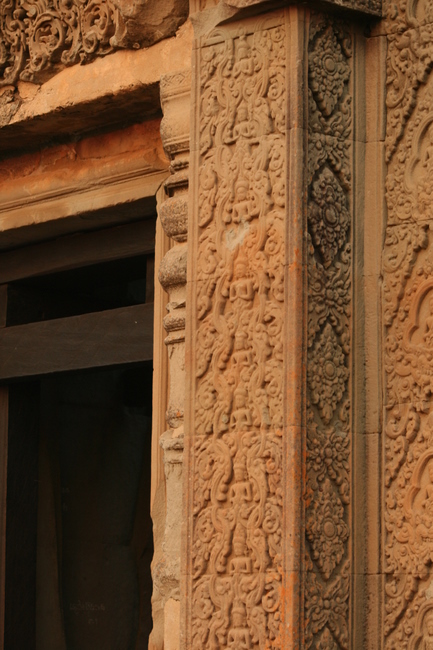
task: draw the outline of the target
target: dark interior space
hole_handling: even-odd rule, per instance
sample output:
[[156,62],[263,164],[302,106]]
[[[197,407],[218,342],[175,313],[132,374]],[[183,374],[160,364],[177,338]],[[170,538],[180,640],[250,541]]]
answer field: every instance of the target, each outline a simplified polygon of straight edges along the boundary
[[151,398],[152,364],[142,364],[135,367],[62,374],[10,386],[9,462],[7,511],[5,648],[17,650],[35,648],[39,650],[133,650],[147,647],[147,639],[151,629],[151,587],[150,564],[153,552],[150,512]]
[[[36,361],[24,374],[21,361],[7,376],[8,404],[4,650],[146,650],[152,625],[151,612],[152,587],[150,565],[154,550],[150,510],[152,377],[153,366],[145,333],[153,324],[153,255],[148,253],[83,265],[79,268],[20,279],[7,285],[7,316],[3,336],[17,336],[17,345]],[[61,322],[67,337],[52,344],[45,336],[46,345],[36,344],[35,333],[43,333],[50,323]],[[115,315],[147,307],[145,324],[132,311],[129,329]],[[60,372],[47,372],[47,359]],[[77,346],[70,348],[71,337]]]

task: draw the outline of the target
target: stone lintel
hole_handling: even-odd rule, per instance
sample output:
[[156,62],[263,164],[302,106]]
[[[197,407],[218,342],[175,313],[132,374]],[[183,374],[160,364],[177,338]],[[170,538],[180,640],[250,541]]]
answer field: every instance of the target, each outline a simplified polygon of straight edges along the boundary
[[120,48],[138,49],[151,46],[162,40],[173,36],[180,25],[186,21],[188,13],[188,0],[167,0],[163,2],[143,0],[137,0],[132,3],[128,0],[71,0],[67,2],[46,1],[26,3],[21,0],[12,0],[2,3],[0,10],[0,39],[2,43],[2,54],[0,60],[0,86],[14,85],[20,80],[39,83],[45,81],[63,68],[79,63],[87,63],[98,57],[106,55]]
[[163,152],[159,134],[160,118],[109,133],[96,135],[76,142],[53,145],[36,152],[0,161],[0,250],[78,230],[99,228],[111,224],[145,217],[155,212],[155,193],[167,175],[168,162]]
[[50,139],[82,135],[102,126],[113,129],[128,123],[141,121],[160,113],[159,83],[161,76],[182,67],[189,68],[192,45],[192,29],[188,22],[181,27],[175,37],[169,38],[146,49],[117,51],[103,58],[99,58],[85,66],[75,65],[64,69],[41,85],[19,81],[16,86],[11,85],[0,89],[0,155],[4,156],[30,147],[37,148]]

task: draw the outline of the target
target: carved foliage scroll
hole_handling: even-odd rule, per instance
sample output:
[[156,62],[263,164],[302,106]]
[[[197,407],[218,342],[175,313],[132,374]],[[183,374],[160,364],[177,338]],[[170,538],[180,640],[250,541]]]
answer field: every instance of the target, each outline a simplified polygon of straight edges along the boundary
[[432,402],[433,350],[432,325],[433,303],[433,244],[432,240],[433,152],[433,78],[431,71],[433,64],[433,3],[429,0],[417,4],[411,0],[390,7],[387,24],[388,36],[387,75],[387,158],[388,162],[387,189],[388,220],[383,255],[383,298],[385,393],[384,436],[384,516],[385,532],[384,569],[386,574],[385,593],[384,646],[386,650],[427,650],[433,647],[433,416]]
[[213,33],[200,49],[199,142],[199,180],[194,258],[196,283],[195,296],[195,384],[192,450],[193,517],[190,594],[190,638],[186,646],[198,650],[225,648],[265,649],[281,648],[282,503],[283,351],[285,178],[286,132],[285,29],[280,15],[272,16],[260,23],[247,23],[239,30],[235,26]]
[[0,5],[0,86],[14,85],[20,80],[41,83],[63,68],[78,63],[86,63],[98,56],[103,56],[119,48],[137,48],[151,45],[161,39],[174,34],[177,28],[187,17],[187,0],[166,1],[163,6],[154,7],[153,1],[138,0],[132,3],[127,0],[1,0]]
[[307,388],[307,485],[306,521],[305,648],[349,649],[350,532],[349,528],[351,434],[350,374],[351,328],[351,153],[352,120],[351,115],[351,39],[343,25],[320,16],[312,16],[310,27],[309,57],[308,238],[308,345]]

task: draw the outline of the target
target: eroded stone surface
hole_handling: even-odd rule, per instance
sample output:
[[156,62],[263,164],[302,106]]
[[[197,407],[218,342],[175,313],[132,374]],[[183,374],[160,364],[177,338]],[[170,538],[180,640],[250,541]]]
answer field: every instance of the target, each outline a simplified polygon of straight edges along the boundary
[[161,434],[159,442],[164,454],[166,505],[163,517],[162,550],[162,561],[153,563],[154,596],[153,609],[164,613],[156,619],[150,642],[152,650],[175,650],[179,647],[180,635],[180,579],[182,563],[181,548],[181,537],[183,505],[183,460],[184,438],[186,293],[187,271],[188,195],[190,138],[189,137],[191,73],[188,68],[162,77],[160,86],[163,115],[161,126],[161,136],[165,151],[169,157],[171,174],[164,183],[164,200],[158,205],[159,219],[165,232],[172,240],[172,247],[162,259],[158,272],[158,280],[168,294],[167,312],[162,324],[167,334],[165,339],[169,360],[169,390],[165,397],[167,430]]

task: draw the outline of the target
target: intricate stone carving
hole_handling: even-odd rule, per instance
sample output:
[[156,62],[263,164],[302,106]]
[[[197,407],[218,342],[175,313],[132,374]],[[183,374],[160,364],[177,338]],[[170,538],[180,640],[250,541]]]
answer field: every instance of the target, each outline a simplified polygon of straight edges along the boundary
[[285,67],[285,29],[280,15],[271,15],[261,23],[247,22],[239,31],[235,25],[213,32],[200,48],[198,187],[193,202],[197,205],[195,243],[191,258],[195,264],[194,314],[195,348],[193,358],[194,387],[191,438],[192,509],[190,605],[191,609],[185,646],[195,650],[281,648],[282,516],[283,332],[286,148],[285,108],[286,96]]
[[[152,14],[153,6],[141,1],[132,3],[122,0],[4,0],[0,6],[0,86],[16,84],[18,80],[43,82],[63,67],[77,63],[86,63],[98,56],[103,56],[120,47],[138,48],[144,45],[148,46],[155,42],[173,34],[178,26],[187,18],[187,3],[182,0],[172,6],[169,2],[163,12],[159,11],[157,20]],[[159,26],[158,19],[165,23]]]
[[309,234],[308,269],[307,459],[306,558],[307,575],[305,585],[305,648],[347,649],[349,645],[349,619],[350,567],[348,510],[351,490],[350,463],[351,441],[350,388],[351,256],[350,240],[351,224],[350,204],[351,134],[350,88],[351,74],[351,38],[342,24],[319,16],[313,16],[310,27],[309,60],[309,125],[308,228]]
[[388,650],[419,650],[433,646],[433,624],[431,612],[433,547],[432,541],[433,515],[431,504],[433,469],[431,460],[433,447],[433,414],[431,409],[433,386],[432,312],[433,308],[433,248],[431,239],[432,153],[432,140],[433,56],[432,5],[430,1],[419,3],[409,0],[398,5],[390,5],[387,19],[388,41],[387,72],[387,158],[389,163],[387,181],[388,221],[383,256],[384,365],[385,372],[384,467],[385,498],[384,511],[385,535],[385,596],[384,647]]
[[153,598],[154,612],[158,608],[164,608],[164,630],[156,629],[156,619],[150,641],[151,647],[155,650],[167,646],[179,637],[180,563],[181,556],[180,545],[182,514],[182,485],[184,438],[185,366],[185,338],[188,214],[189,128],[191,81],[190,70],[163,76],[160,83],[161,103],[164,115],[161,124],[161,136],[165,151],[170,159],[170,175],[163,184],[164,200],[158,204],[158,217],[165,232],[172,240],[172,245],[162,260],[158,273],[159,281],[170,296],[163,324],[167,334],[165,341],[168,349],[169,367],[169,389],[166,419],[169,428],[161,436],[159,441],[164,453],[166,507],[162,545],[164,560],[153,565],[154,594]]

